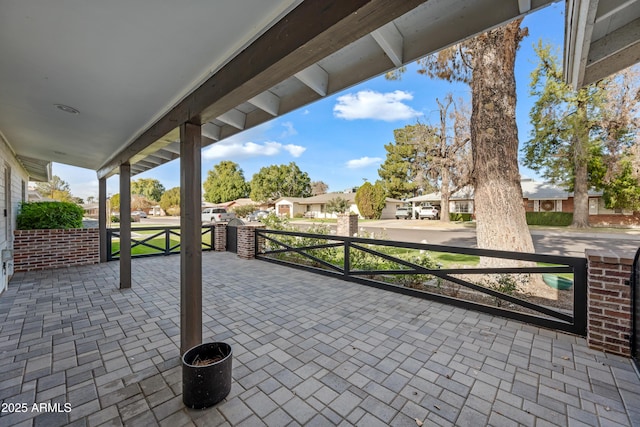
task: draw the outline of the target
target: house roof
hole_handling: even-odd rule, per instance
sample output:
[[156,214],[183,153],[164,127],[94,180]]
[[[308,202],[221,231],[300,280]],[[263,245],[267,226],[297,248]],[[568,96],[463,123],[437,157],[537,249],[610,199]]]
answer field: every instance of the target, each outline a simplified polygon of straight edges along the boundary
[[337,198],[345,199],[351,204],[355,204],[355,193],[349,193],[334,192],[330,193],[327,193],[305,198],[297,202],[300,204],[323,204],[327,203],[331,200]]
[[[336,192],[332,192],[305,198],[283,197],[277,200],[276,203],[284,200],[302,205],[321,204],[326,204],[331,200],[335,198],[341,198],[347,200],[351,204],[355,204],[355,199],[356,193],[350,192],[351,193]],[[402,203],[402,200],[390,198],[386,198],[386,203]]]
[[130,163],[132,176],[180,157],[179,126],[184,123],[201,124],[202,144],[206,146],[421,57],[553,2],[553,0],[453,0],[443,1],[409,0],[398,2],[383,0],[326,1],[268,0],[162,2],[143,0],[132,2],[89,0],[49,1],[23,0],[3,3],[0,22],[0,93],[0,133],[34,178],[44,179],[48,163],[53,161],[96,170],[100,179],[117,173],[120,165]]
[[570,193],[554,185],[549,183],[533,181],[533,180],[524,179],[520,181],[523,193],[523,198],[534,200],[567,200]]
[[[521,179],[521,185],[523,193],[523,198],[534,200],[566,200],[574,195],[572,192],[568,192],[552,184],[533,180],[528,178]],[[407,199],[406,201],[415,203],[424,202],[441,202],[441,196],[440,191]],[[449,200],[473,200],[474,196],[473,187],[467,186],[457,192],[453,193]],[[591,196],[602,196],[602,191],[591,190],[587,193]]]

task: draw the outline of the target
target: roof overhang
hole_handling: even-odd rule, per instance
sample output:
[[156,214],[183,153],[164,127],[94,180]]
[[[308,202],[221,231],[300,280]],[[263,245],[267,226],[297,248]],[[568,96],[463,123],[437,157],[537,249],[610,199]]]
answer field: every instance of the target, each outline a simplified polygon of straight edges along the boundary
[[583,87],[622,70],[640,61],[640,0],[568,0],[566,4],[566,16],[564,62],[564,78],[574,88]]
[[410,62],[547,5],[557,0],[335,0],[313,1],[291,0],[258,0],[163,2],[158,6],[157,0],[138,0],[132,3],[79,0],[57,1],[24,0],[6,3],[0,16],[0,56],[8,60],[0,62],[0,130],[21,158],[58,162],[96,170],[100,179],[118,172],[120,165],[130,163],[132,176],[180,157],[179,126],[187,122],[202,125],[203,147]]
[[51,180],[52,176],[52,169],[51,162],[44,160],[32,158],[20,155],[16,155],[17,160],[20,162],[29,176],[29,181],[42,182],[47,182]]

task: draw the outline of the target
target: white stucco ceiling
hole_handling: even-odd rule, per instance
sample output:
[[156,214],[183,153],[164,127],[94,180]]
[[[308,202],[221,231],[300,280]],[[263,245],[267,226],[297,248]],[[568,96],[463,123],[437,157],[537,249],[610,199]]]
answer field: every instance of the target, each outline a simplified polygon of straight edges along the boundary
[[[0,131],[20,155],[97,169],[114,151],[118,151],[255,38],[297,4],[301,0],[187,0],[181,1],[137,0],[19,0],[1,0],[0,8]],[[76,115],[56,109],[55,104],[69,105],[80,112]]]

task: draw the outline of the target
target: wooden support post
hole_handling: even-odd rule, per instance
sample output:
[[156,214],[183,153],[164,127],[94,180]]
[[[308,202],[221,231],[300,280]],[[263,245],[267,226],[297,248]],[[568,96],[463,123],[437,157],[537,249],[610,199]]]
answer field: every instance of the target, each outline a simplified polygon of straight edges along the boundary
[[202,342],[202,275],[201,196],[201,126],[189,123],[185,123],[180,126],[180,183],[181,267],[181,290],[180,313],[181,343],[181,354]]
[[131,168],[129,163],[120,164],[120,289],[124,289],[131,288],[131,199],[130,184]]
[[106,226],[107,222],[107,211],[106,182],[106,178],[99,178],[98,213],[99,237],[99,243],[100,263],[107,262],[107,250],[108,246]]

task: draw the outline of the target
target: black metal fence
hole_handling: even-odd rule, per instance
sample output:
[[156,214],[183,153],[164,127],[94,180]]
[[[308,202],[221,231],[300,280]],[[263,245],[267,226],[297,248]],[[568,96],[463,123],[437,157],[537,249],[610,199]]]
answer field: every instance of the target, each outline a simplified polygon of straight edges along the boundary
[[636,252],[632,268],[630,283],[631,287],[632,314],[631,349],[632,358],[636,365],[638,372],[640,372],[640,249]]
[[[180,253],[180,226],[171,227],[167,226],[165,227],[137,227],[132,229],[131,246],[131,257],[143,257],[175,254]],[[120,249],[120,229],[107,228],[107,260],[110,261],[119,259]],[[210,225],[202,225],[202,251],[214,250],[214,226]]]
[[[256,258],[379,288],[501,316],[579,335],[586,336],[587,306],[587,259],[571,257],[477,249],[371,239],[263,229],[256,229]],[[542,276],[560,277],[552,273],[572,277],[572,290],[550,290],[558,295],[569,296],[569,307],[559,307],[550,301],[527,297],[513,288],[513,277],[522,277],[541,282]],[[467,256],[476,257],[483,261],[499,259],[504,266],[491,267],[457,266],[443,268],[435,263],[426,253],[436,254],[454,259]],[[480,277],[472,281],[471,277]]]

